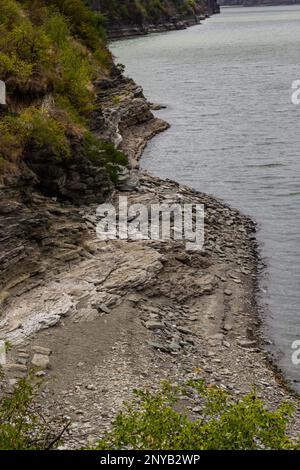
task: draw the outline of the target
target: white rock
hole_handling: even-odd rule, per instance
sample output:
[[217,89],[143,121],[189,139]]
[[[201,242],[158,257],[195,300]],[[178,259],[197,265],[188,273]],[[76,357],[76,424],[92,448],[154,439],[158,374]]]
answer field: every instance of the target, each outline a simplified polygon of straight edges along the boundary
[[44,369],[49,368],[50,364],[49,356],[37,353],[35,354],[34,355],[32,361],[31,360],[32,365],[40,369]]

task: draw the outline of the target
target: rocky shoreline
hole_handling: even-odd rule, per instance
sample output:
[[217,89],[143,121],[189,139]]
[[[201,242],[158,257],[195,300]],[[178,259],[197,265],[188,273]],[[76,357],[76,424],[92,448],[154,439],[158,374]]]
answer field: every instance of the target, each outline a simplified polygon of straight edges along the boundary
[[[72,423],[65,435],[63,449],[79,448],[94,441],[110,428],[111,421],[136,388],[156,389],[163,378],[176,383],[191,378],[202,378],[239,396],[257,386],[259,395],[273,408],[283,400],[295,400],[268,365],[267,354],[260,347],[257,335],[258,323],[256,296],[258,261],[254,222],[222,202],[174,182],[162,180],[138,171],[138,159],[151,136],[169,127],[166,123],[154,117],[141,89],[131,81],[119,76],[100,84],[99,100],[103,112],[95,117],[95,131],[114,142],[129,155],[132,171],[123,174],[118,190],[111,193],[108,200],[117,205],[119,195],[126,195],[132,204],[141,203],[148,207],[155,202],[205,204],[205,244],[202,252],[186,252],[185,243],[176,241],[99,241],[96,236],[96,202],[83,202],[78,206],[58,201],[35,192],[28,201],[12,190],[4,189],[0,207],[1,223],[2,260],[0,276],[2,281],[0,330],[1,338],[7,338],[12,346],[5,369],[8,389],[12,390],[18,378],[26,376],[31,370],[38,381],[42,378],[42,390],[39,400],[41,412],[51,422],[54,416]],[[300,431],[296,418],[291,425],[291,434]],[[191,413],[197,414],[197,409],[191,406]],[[300,410],[298,401],[296,417]]]
[[204,16],[196,16],[187,19],[175,18],[167,22],[156,24],[150,24],[138,26],[136,25],[115,25],[110,27],[108,31],[108,35],[109,39],[113,40],[137,36],[142,36],[155,33],[159,33],[163,32],[181,30],[199,24],[207,17]]
[[107,11],[103,5],[96,0],[91,0],[91,5],[92,9],[105,15],[108,21],[106,26],[108,38],[112,40],[138,36],[142,36],[154,33],[158,33],[186,29],[192,26],[199,24],[209,16],[220,13],[220,7],[217,0],[209,0],[204,4],[200,2],[195,2],[194,8],[187,13],[183,13],[176,5],[167,12],[161,10],[155,20],[151,20],[146,14],[142,19],[141,17],[131,18],[131,21],[121,16],[116,18],[111,15],[109,10]]

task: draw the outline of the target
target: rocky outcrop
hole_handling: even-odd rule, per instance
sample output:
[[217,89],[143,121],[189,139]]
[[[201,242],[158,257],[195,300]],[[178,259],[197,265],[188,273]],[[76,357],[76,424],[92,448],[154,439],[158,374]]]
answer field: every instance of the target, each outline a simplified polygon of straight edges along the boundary
[[[187,1],[175,2],[171,0],[167,0],[163,1],[160,9],[158,9],[155,15],[151,16],[151,10],[147,11],[148,6],[146,1],[145,6],[136,11],[136,4],[128,2],[125,8],[116,11],[116,8],[100,0],[90,0],[91,7],[106,17],[108,35],[110,39],[132,36],[136,36],[167,31],[185,29],[191,26],[198,24],[208,16],[219,13],[220,9],[217,0],[196,1],[192,8]],[[126,15],[124,11],[130,11],[130,7],[132,10],[131,15]]]
[[[4,315],[7,302],[10,297],[21,295],[24,290],[30,290],[32,286],[41,285],[50,268],[58,270],[88,254],[84,244],[87,234],[85,224],[77,208],[88,203],[102,203],[110,197],[114,189],[102,169],[95,166],[78,152],[73,160],[63,163],[36,153],[29,154],[26,160],[20,166],[17,173],[5,176],[0,189],[0,242],[1,248],[0,279],[0,318]],[[109,79],[98,81],[98,99],[93,118],[93,129],[100,138],[114,142],[119,148],[127,153],[132,167],[137,166],[137,161],[149,139],[157,133],[167,128],[168,124],[154,117],[141,89],[131,80],[123,78],[116,70]],[[131,184],[127,169],[120,179],[120,184],[125,188]]]
[[97,83],[99,109],[94,114],[92,128],[96,135],[112,142],[121,150],[125,152],[129,159],[130,166],[133,168],[138,165],[138,161],[147,143],[154,135],[167,129],[170,125],[162,120],[154,117],[151,110],[152,106],[145,98],[143,94],[143,89],[135,84],[133,80],[126,78],[119,74],[114,77],[106,80],[102,80]]
[[[255,240],[255,224],[248,218],[213,198],[171,181],[165,181],[137,172],[135,190],[120,194],[128,196],[129,204],[142,204],[148,207],[156,203],[205,204],[205,243],[202,251],[187,252],[185,242],[172,240],[162,242],[158,240],[132,241],[116,240],[102,241],[96,238],[96,205],[80,207],[80,215],[87,234],[85,249],[78,260],[69,260],[61,271],[49,266],[44,282],[9,299],[1,324],[1,331],[13,346],[9,354],[9,362],[5,369],[11,388],[18,377],[24,377],[29,371],[38,380],[43,377],[42,394],[39,403],[41,413],[50,421],[54,415],[72,423],[65,435],[62,448],[75,449],[92,443],[110,428],[113,419],[125,400],[131,400],[135,388],[159,389],[161,379],[167,379],[174,383],[189,379],[203,379],[238,396],[256,386],[264,398],[275,407],[284,398],[291,401],[291,397],[268,366],[256,333],[258,322],[255,295],[257,272],[257,248]],[[116,193],[110,202],[117,205],[120,193]],[[189,412],[198,414],[192,402]],[[293,429],[298,429],[295,421]]]
[[152,23],[140,25],[120,24],[111,24],[108,30],[108,35],[110,39],[118,39],[124,37],[141,36],[153,33],[181,30],[197,24],[200,24],[201,20],[205,20],[205,16],[196,16],[188,19],[181,19],[177,17],[172,18],[165,20],[161,23],[155,24]]

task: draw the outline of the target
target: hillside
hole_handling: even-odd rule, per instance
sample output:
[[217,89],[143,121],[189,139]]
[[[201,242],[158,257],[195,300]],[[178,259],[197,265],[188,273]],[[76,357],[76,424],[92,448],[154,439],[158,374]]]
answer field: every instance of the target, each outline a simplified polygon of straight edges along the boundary
[[[88,192],[93,188],[92,179],[98,174],[95,185],[98,189],[101,180],[101,193],[104,197],[117,179],[120,165],[126,165],[126,156],[114,149],[115,137],[111,137],[108,128],[111,124],[106,122],[105,114],[99,102],[99,96],[107,87],[107,80],[124,80],[114,63],[106,44],[106,28],[118,35],[121,29],[128,24],[143,34],[155,24],[165,29],[185,27],[189,21],[196,22],[199,15],[204,15],[207,8],[204,1],[171,0],[147,2],[92,0],[90,5],[97,11],[93,12],[84,0],[38,0],[34,2],[27,0],[0,0],[0,79],[5,82],[7,91],[6,106],[0,107],[0,183],[21,186],[26,182],[38,187],[47,195],[74,199],[79,180]],[[98,139],[92,132],[96,124]],[[74,165],[81,169],[74,171]]]
[[90,177],[96,173],[90,166],[99,167],[97,186],[100,180],[103,195],[116,178],[117,164],[126,164],[126,157],[115,150],[110,144],[95,138],[91,131],[91,124],[97,112],[96,102],[98,85],[100,81],[112,75],[117,74],[105,42],[104,21],[102,17],[95,14],[80,0],[70,2],[66,0],[30,1],[0,0],[0,22],[1,26],[0,53],[0,77],[5,82],[7,91],[6,106],[2,107],[0,119],[0,151],[2,184],[23,186],[24,182],[39,186],[44,193],[53,196],[72,197],[72,183],[63,186],[58,181],[72,179],[70,168],[75,165],[81,168],[77,173],[86,174],[91,189],[94,185]]
[[129,0],[122,1],[116,0],[90,0],[91,7],[96,11],[100,12],[105,17],[109,36],[113,37],[142,34],[159,31],[175,29],[182,29],[186,27],[199,22],[201,18],[219,12],[219,8],[216,0],[151,0],[153,1],[143,0],[139,1]]
[[166,123],[154,117],[140,87],[131,80],[125,78],[114,64],[106,43],[103,16],[92,13],[83,0],[46,0],[30,1],[0,0],[0,79],[6,84],[6,105],[0,106],[0,232],[1,252],[0,275],[0,307],[3,312],[11,294],[22,288],[24,283],[33,282],[45,271],[45,266],[64,266],[65,256],[69,259],[77,259],[84,250],[82,244],[86,231],[75,207],[89,203],[103,203],[128,176],[128,159],[140,154],[149,138],[167,127]]

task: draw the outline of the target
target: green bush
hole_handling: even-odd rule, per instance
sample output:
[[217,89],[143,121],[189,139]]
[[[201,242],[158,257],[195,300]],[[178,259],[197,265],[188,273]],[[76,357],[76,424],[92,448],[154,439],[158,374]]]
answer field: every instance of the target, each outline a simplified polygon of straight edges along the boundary
[[71,154],[70,144],[66,135],[66,130],[61,122],[49,115],[46,111],[33,107],[27,108],[18,115],[6,115],[0,122],[0,148],[3,157],[12,161],[16,161],[25,151],[25,147],[29,145],[36,150],[42,150],[46,154],[58,159],[70,158]]
[[119,178],[120,168],[128,164],[128,159],[124,153],[116,149],[112,143],[103,141],[98,139],[91,133],[87,132],[84,137],[84,154],[95,164],[99,166],[103,166],[106,170],[110,178],[113,183],[117,183]]
[[[279,449],[294,449],[299,447],[299,443],[291,440],[287,434],[287,425],[293,411],[293,406],[283,402],[276,410],[269,410],[254,392],[249,394],[237,401],[233,396],[218,388],[206,386],[203,381],[189,383],[182,387],[175,387],[165,384],[159,392],[155,393],[136,391],[136,399],[119,414],[113,424],[113,430],[97,443],[96,449],[101,450],[124,449],[147,450],[230,450]],[[192,396],[197,403],[198,419],[191,419],[179,398],[187,399]]]
[[6,81],[8,101],[8,111],[0,116],[0,154],[2,158],[15,162],[30,153],[37,151],[39,156],[53,156],[56,160],[70,158],[74,153],[75,144],[80,146],[80,142],[86,139],[84,146],[89,158],[94,158],[103,165],[113,182],[117,180],[118,170],[117,165],[124,162],[124,155],[115,151],[113,146],[102,144],[97,152],[84,136],[90,134],[88,123],[94,106],[95,96],[93,82],[101,73],[106,75],[111,65],[111,57],[105,44],[104,21],[102,17],[92,12],[84,0],[0,0],[0,77]]
[[21,380],[11,396],[3,397],[0,402],[0,450],[43,450],[53,448],[57,446],[60,438],[66,428],[60,423],[62,430],[59,432],[53,430],[53,421],[51,426],[40,413],[35,404],[35,392],[33,387],[25,380]]
[[20,117],[20,124],[25,127],[25,132],[27,132],[30,140],[33,144],[34,148],[44,150],[49,156],[49,154],[58,159],[62,159],[69,158],[71,155],[70,145],[65,133],[65,130],[62,124],[57,120],[41,110],[28,108]]

